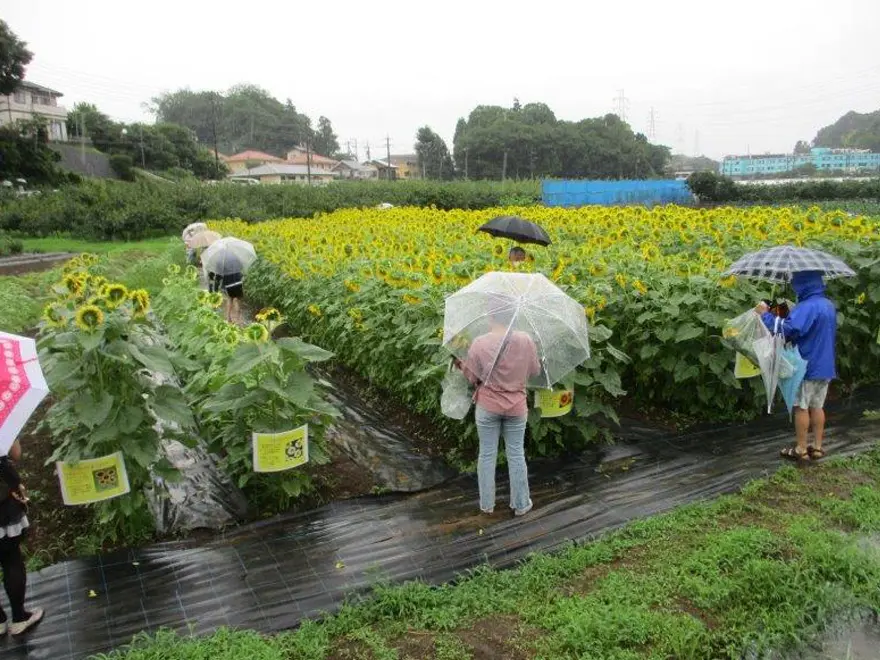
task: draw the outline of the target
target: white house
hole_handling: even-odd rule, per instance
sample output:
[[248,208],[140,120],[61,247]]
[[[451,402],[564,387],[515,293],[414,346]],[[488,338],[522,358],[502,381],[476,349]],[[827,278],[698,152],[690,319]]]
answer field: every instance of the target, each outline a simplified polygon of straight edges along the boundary
[[343,179],[368,180],[373,180],[378,179],[379,173],[378,168],[370,163],[362,164],[354,160],[343,160],[338,162],[332,171],[336,172]]
[[11,95],[0,96],[0,126],[6,125],[19,120],[32,120],[38,117],[44,118],[48,126],[49,139],[53,141],[67,141],[67,131],[66,122],[68,114],[66,108],[58,104],[58,100],[63,93],[23,80]]
[[267,163],[260,166],[231,174],[227,177],[232,180],[257,180],[263,184],[291,184],[308,185],[310,178],[312,186],[321,186],[326,185],[335,179],[336,175],[329,171],[317,169],[310,169],[304,165],[285,163]]

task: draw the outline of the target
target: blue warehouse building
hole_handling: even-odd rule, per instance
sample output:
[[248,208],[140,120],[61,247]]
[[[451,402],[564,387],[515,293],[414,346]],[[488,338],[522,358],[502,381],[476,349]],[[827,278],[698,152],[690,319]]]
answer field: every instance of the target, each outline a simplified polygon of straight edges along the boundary
[[747,177],[757,175],[768,175],[786,173],[808,164],[814,165],[817,170],[836,171],[880,171],[880,154],[865,150],[845,149],[813,148],[809,154],[773,154],[738,156],[725,156],[720,167],[721,174],[732,177]]

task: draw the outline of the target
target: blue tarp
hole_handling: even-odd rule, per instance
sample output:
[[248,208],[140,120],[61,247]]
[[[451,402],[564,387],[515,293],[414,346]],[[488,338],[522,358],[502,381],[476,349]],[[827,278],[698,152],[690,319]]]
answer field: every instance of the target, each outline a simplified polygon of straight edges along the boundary
[[640,204],[653,205],[673,203],[680,204],[690,204],[694,199],[685,180],[628,180],[616,181],[594,180],[545,180],[542,185],[542,196],[544,205],[554,207],[573,207],[589,205],[611,205]]

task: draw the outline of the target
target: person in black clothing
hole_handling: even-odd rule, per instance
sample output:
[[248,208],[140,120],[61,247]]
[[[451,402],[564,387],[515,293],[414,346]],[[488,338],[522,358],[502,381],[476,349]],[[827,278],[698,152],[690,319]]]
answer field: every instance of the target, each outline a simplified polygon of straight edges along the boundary
[[39,622],[43,616],[43,610],[37,607],[30,611],[25,609],[26,580],[26,569],[20,546],[23,535],[29,526],[27,515],[27,501],[26,492],[12,461],[20,460],[21,448],[17,439],[10,449],[8,455],[0,457],[0,565],[3,571],[3,582],[11,607],[12,621],[8,619],[5,611],[0,606],[0,637],[8,632],[15,636],[23,634]]

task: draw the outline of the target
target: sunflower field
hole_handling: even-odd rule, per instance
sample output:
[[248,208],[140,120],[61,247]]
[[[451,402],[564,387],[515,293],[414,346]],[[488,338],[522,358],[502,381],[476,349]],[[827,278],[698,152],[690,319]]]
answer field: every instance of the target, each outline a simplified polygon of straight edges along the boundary
[[276,305],[303,338],[333,351],[341,361],[461,437],[461,449],[470,449],[474,429],[439,416],[439,386],[449,357],[440,346],[444,297],[486,272],[510,269],[506,257],[510,243],[475,231],[481,224],[498,215],[516,214],[543,225],[554,242],[549,248],[533,247],[522,269],[543,273],[582,304],[591,327],[592,357],[574,374],[575,414],[549,421],[530,415],[531,453],[541,455],[577,448],[600,437],[616,420],[617,399],[653,406],[701,420],[737,420],[760,413],[761,379],[738,381],[733,376],[733,355],[720,344],[723,322],[751,307],[759,298],[794,295],[783,288],[721,275],[734,259],[751,250],[785,243],[819,247],[842,257],[859,273],[857,278],[830,282],[829,293],[840,309],[838,366],[843,387],[849,389],[877,380],[880,348],[874,341],[880,321],[880,246],[875,219],[817,208],[718,208],[706,210],[668,207],[500,208],[474,211],[401,208],[382,210],[343,210],[309,219],[286,219],[253,224],[232,220],[211,223],[212,229],[253,242],[261,258],[246,277],[246,294],[256,305]]

